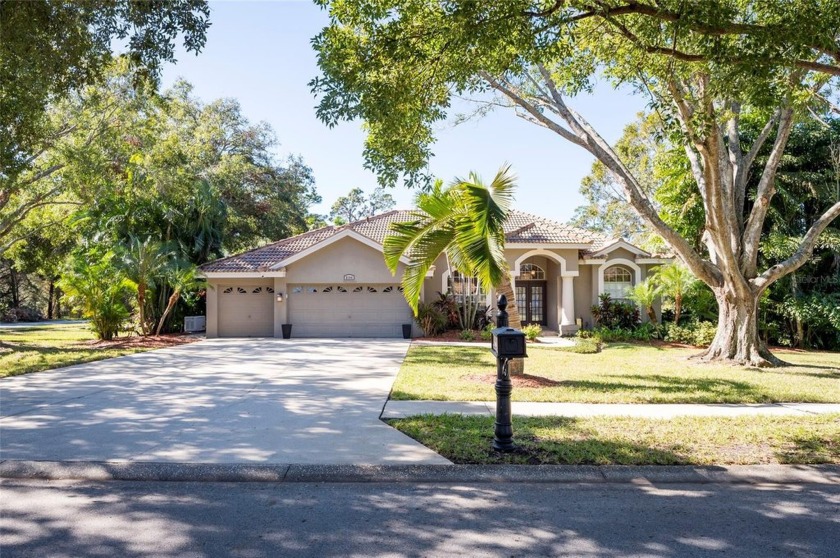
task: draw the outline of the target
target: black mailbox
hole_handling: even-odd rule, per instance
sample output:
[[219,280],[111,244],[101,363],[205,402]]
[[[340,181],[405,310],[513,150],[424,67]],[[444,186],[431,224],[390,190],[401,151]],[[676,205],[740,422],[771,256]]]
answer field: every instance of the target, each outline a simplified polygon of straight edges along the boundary
[[499,327],[492,330],[491,350],[494,356],[500,359],[522,358],[527,357],[526,350],[526,341],[525,334],[521,331],[508,327]]

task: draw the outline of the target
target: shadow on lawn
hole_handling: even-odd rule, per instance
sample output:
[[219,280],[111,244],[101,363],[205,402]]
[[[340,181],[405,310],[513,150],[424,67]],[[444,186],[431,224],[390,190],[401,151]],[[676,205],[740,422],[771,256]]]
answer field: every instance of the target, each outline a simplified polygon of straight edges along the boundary
[[781,463],[800,464],[831,463],[836,463],[840,457],[840,438],[826,438],[820,437],[815,434],[806,434],[792,440],[791,444],[780,451],[775,452],[777,458]]
[[678,377],[662,375],[621,375],[615,377],[627,381],[566,380],[559,382],[560,386],[574,389],[600,392],[638,390],[655,391],[665,394],[682,393],[689,393],[694,394],[701,393],[718,395],[723,394],[737,395],[741,399],[759,402],[770,402],[771,400],[763,390],[749,382],[711,378]]
[[[422,416],[386,421],[394,427],[457,464],[509,464],[618,465],[682,465],[691,463],[679,444],[666,448],[657,448],[646,445],[605,438],[593,429],[582,426],[581,419],[572,417],[542,417],[538,418],[514,417],[513,424],[517,449],[509,453],[500,453],[491,448],[495,418],[482,416],[434,417]],[[554,432],[556,436],[546,437],[548,431]]]

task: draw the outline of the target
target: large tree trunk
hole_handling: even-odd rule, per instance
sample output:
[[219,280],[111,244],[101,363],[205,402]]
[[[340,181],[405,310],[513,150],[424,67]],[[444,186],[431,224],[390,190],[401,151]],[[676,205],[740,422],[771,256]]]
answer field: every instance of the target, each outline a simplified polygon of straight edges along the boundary
[[756,367],[768,367],[786,364],[770,353],[758,334],[758,295],[741,293],[737,295],[724,288],[714,289],[719,307],[719,316],[716,334],[709,348],[698,356],[705,361],[722,361]]

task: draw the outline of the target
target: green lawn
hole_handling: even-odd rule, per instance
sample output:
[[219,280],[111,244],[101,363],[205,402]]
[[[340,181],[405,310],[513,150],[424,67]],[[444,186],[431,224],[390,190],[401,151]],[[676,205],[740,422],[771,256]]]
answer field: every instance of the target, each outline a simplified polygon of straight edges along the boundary
[[0,378],[110,358],[148,350],[154,347],[130,346],[119,346],[118,344],[94,345],[90,343],[95,338],[88,325],[79,323],[7,329],[0,329]]
[[[777,369],[753,369],[723,365],[701,364],[686,358],[698,350],[636,344],[617,343],[606,346],[602,352],[595,354],[581,354],[529,345],[524,382],[516,377],[512,398],[517,401],[581,402],[598,403],[755,403],[778,402],[840,402],[840,353],[777,351],[778,356],[795,365]],[[398,400],[424,399],[431,400],[494,400],[495,361],[487,347],[412,346],[393,386],[391,397]]]
[[579,419],[559,417],[513,418],[514,438],[519,450],[508,454],[501,454],[491,449],[494,417],[449,415],[437,416],[420,416],[388,421],[391,425],[456,463],[488,464],[509,463],[513,464],[680,465],[803,463],[840,463],[840,414],[829,415],[784,417],[684,417],[667,420],[603,417]]

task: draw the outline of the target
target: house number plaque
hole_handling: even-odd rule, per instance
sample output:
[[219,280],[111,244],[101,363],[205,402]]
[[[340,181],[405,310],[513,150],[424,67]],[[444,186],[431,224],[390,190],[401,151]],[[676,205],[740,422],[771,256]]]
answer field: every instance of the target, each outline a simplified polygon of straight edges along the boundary
[[356,280],[356,278],[354,274],[345,274],[343,280],[346,282],[351,282]]

